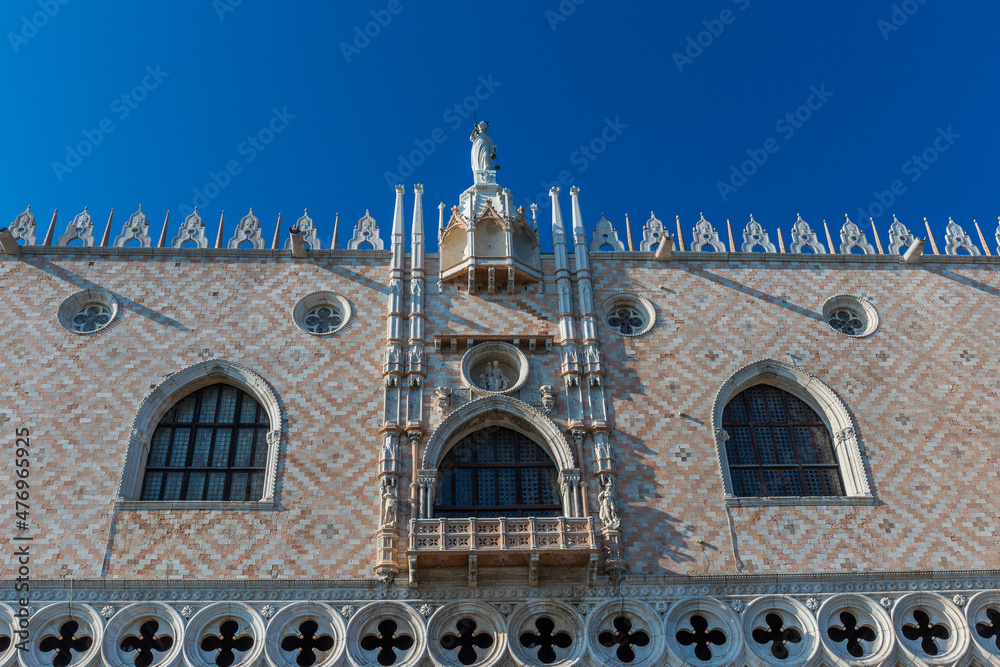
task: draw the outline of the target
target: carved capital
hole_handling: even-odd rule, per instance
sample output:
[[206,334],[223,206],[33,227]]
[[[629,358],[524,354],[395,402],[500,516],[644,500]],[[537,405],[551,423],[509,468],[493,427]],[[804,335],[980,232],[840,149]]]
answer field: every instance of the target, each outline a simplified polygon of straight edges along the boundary
[[842,445],[847,443],[856,442],[856,435],[854,427],[848,427],[837,432],[836,437],[837,443]]
[[730,439],[728,432],[721,428],[715,428],[714,432],[717,445],[722,446]]
[[581,471],[578,469],[565,469],[560,472],[563,480],[564,484],[579,484],[581,480]]
[[436,484],[438,474],[437,470],[431,469],[422,469],[418,471],[418,485],[422,487],[431,487]]

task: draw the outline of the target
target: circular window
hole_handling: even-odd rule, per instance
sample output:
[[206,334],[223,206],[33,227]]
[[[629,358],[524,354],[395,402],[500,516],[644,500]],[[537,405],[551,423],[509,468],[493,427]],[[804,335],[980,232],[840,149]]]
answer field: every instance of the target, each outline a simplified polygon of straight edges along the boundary
[[302,330],[314,335],[323,336],[335,333],[343,328],[351,318],[351,305],[347,299],[333,292],[315,292],[304,297],[296,304],[293,314],[296,325]]
[[110,293],[102,289],[89,289],[75,294],[63,301],[58,310],[58,319],[61,325],[69,331],[79,334],[88,334],[97,332],[108,326],[115,318],[118,312],[118,306],[116,301]]
[[629,337],[642,335],[649,331],[655,321],[655,311],[650,300],[637,294],[629,292],[624,292],[613,295],[604,301],[601,309],[603,322],[616,334]]
[[523,352],[510,343],[495,341],[476,344],[464,355],[461,365],[461,378],[466,385],[479,394],[510,394],[520,389],[527,380],[528,368],[527,359]]
[[865,299],[850,295],[838,295],[830,299],[824,304],[823,311],[824,320],[835,330],[847,336],[857,338],[868,336],[875,331],[878,325],[878,314],[874,307]]

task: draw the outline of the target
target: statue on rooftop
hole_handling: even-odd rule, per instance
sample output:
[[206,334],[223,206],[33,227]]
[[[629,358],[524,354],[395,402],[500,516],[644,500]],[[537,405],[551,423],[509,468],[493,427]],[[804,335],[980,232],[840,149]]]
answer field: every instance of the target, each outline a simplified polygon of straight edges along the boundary
[[496,147],[487,135],[488,121],[480,121],[473,129],[470,139],[473,145],[471,152],[471,165],[477,183],[487,181],[480,172],[494,169],[493,161],[496,157]]

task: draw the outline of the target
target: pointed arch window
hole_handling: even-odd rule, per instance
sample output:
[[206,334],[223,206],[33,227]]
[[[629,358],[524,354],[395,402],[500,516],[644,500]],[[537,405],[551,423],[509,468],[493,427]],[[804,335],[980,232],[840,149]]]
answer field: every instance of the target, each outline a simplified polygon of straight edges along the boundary
[[151,438],[140,499],[146,501],[258,501],[263,494],[268,455],[267,435],[270,425],[266,410],[253,396],[231,385],[219,383],[207,386],[190,393],[172,406],[160,420]]
[[726,404],[722,418],[722,427],[726,433],[726,454],[734,495],[755,497],[800,496],[844,496],[844,486],[831,435],[822,418],[800,398],[780,388],[764,384],[758,384],[740,392]]
[[467,435],[452,447],[444,457],[438,469],[438,481],[434,512],[435,517],[561,516],[562,512],[557,467],[544,449],[531,439],[517,431],[499,426],[492,426]]

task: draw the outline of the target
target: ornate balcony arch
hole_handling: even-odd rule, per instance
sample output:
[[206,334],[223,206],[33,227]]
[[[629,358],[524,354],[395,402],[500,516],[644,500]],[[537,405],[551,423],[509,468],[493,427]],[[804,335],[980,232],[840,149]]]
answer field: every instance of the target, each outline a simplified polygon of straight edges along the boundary
[[498,425],[513,429],[535,440],[553,459],[560,471],[574,469],[576,465],[573,453],[567,441],[554,422],[531,406],[521,401],[505,395],[491,395],[470,402],[456,409],[445,419],[428,440],[422,460],[422,468],[436,470],[443,457],[452,446],[468,434],[488,426]]
[[[585,566],[590,578],[596,574],[597,552],[594,519],[583,514],[580,470],[576,466],[572,449],[554,422],[529,405],[506,395],[489,395],[461,406],[449,415],[429,438],[422,459],[422,467],[418,472],[418,515],[410,521],[410,543],[407,553],[410,586],[416,586],[418,564],[439,566],[468,563],[470,586],[474,586],[477,565],[527,565],[529,585],[537,585],[542,554],[559,553],[558,562],[572,566]],[[467,435],[492,426],[500,426],[520,433],[539,445],[552,460],[559,472],[562,514],[558,517],[434,518],[434,505],[439,468],[448,452]]]
[[757,498],[737,498],[734,493],[726,449],[728,434],[722,427],[724,410],[730,401],[744,390],[757,385],[764,384],[779,388],[802,400],[818,414],[834,438],[834,449],[844,485],[844,496],[833,498],[782,497],[765,500],[789,504],[824,502],[869,503],[873,498],[857,438],[854,422],[846,406],[833,390],[815,376],[791,365],[772,359],[764,359],[744,366],[731,375],[721,386],[713,403],[712,424],[727,501],[736,504],[752,504],[761,500]]

